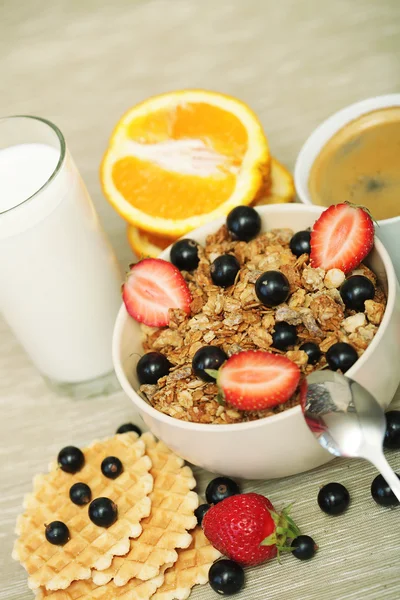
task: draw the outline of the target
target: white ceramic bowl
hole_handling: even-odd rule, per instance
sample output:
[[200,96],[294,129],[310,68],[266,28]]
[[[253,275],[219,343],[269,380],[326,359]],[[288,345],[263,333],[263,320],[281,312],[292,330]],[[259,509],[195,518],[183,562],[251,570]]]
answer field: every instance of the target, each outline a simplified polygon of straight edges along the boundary
[[[310,172],[315,160],[328,141],[341,129],[348,123],[367,113],[380,109],[400,106],[400,94],[391,94],[387,95],[374,97],[355,103],[344,108],[332,115],[317,127],[311,134],[302,147],[297,158],[294,172],[295,188],[300,201],[306,204],[312,204],[308,183]],[[393,261],[397,276],[400,282],[400,211],[398,216],[378,221],[379,225],[376,231],[377,235],[385,245]]]
[[[137,394],[138,382],[136,375],[136,364],[142,351],[140,327],[127,313],[123,304],[116,320],[113,341],[113,356],[116,373],[123,389],[132,401],[146,424],[153,433],[187,461],[214,472],[234,477],[263,479],[287,476],[308,470],[328,462],[333,457],[319,446],[305,424],[300,407],[295,407],[274,416],[247,423],[224,425],[195,424],[175,419],[156,410]],[[370,390],[385,409],[388,405],[400,381],[398,361],[400,350],[400,306],[394,270],[388,253],[377,239],[367,262],[377,275],[380,282],[388,294],[387,308],[378,332],[367,350],[347,374]],[[274,205],[259,207],[263,230],[288,226],[295,231],[302,230],[312,225],[323,209],[317,207],[294,204],[290,205]],[[223,217],[192,232],[189,236],[203,244],[207,235],[215,231],[224,221]],[[160,255],[169,261],[169,248]]]

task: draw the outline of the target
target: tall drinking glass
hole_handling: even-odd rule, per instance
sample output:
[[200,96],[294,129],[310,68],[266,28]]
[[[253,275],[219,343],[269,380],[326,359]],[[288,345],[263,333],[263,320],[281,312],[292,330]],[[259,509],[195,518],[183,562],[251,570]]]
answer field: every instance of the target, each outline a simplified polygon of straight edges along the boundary
[[52,387],[63,393],[74,396],[88,396],[109,392],[115,388],[111,352],[111,340],[114,321],[120,305],[120,291],[121,275],[116,258],[107,240],[85,186],[67,149],[63,135],[57,127],[48,121],[35,117],[17,116],[0,119],[0,310],[35,365]]

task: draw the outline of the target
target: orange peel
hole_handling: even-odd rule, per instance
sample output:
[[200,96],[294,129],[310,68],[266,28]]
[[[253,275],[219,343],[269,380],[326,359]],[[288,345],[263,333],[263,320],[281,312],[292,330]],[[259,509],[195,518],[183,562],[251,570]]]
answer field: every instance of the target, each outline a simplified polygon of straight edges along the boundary
[[293,177],[286,167],[279,162],[276,158],[271,157],[270,185],[266,193],[254,201],[253,205],[258,205],[284,203],[293,202],[295,198],[295,189]]

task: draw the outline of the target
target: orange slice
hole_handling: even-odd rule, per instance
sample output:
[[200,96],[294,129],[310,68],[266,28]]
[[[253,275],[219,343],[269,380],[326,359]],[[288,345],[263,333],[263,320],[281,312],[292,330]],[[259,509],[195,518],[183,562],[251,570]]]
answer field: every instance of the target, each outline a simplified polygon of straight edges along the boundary
[[165,236],[147,232],[129,224],[127,227],[127,233],[128,241],[133,251],[139,259],[148,257],[155,258],[166,248],[178,238],[169,238]]
[[186,90],[155,96],[130,109],[117,124],[101,165],[101,181],[107,199],[127,222],[147,231],[177,237],[221,215],[226,214],[237,205],[251,203],[263,190],[268,181],[270,160],[268,144],[258,119],[246,105],[235,99],[218,93],[199,90]]
[[295,197],[295,190],[293,177],[287,169],[275,158],[271,156],[270,186],[266,194],[261,195],[252,205],[271,204],[292,202]]

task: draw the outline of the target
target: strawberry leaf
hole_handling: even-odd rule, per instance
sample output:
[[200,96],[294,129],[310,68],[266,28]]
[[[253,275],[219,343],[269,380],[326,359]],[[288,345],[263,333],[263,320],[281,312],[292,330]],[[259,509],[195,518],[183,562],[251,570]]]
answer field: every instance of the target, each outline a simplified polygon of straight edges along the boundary
[[287,533],[287,529],[283,527],[279,527],[279,525],[276,529],[276,533],[279,535],[285,535],[283,534]]
[[273,511],[269,510],[271,516],[276,526],[277,525],[280,523],[281,518],[279,514]]
[[296,537],[301,534],[300,530],[295,523],[291,517],[287,516],[286,515],[286,520],[289,526],[289,530],[296,535],[293,536]]
[[292,505],[290,505],[284,509],[281,514],[277,513],[273,511],[269,511],[275,525],[275,532],[264,539],[260,544],[264,546],[270,546],[275,545],[278,552],[278,557],[281,549],[288,551],[289,546],[286,546],[286,540],[296,538],[301,532],[293,520],[289,515]]
[[293,503],[290,504],[282,510],[282,516],[283,514],[286,518],[289,515],[292,509],[293,505]]
[[260,545],[265,546],[271,546],[276,545],[276,541],[277,541],[275,533],[274,533],[272,534],[271,534],[263,540],[262,541]]
[[225,406],[225,400],[223,394],[221,390],[219,390],[219,391],[216,398],[219,405],[224,406]]
[[204,369],[204,370],[208,375],[214,379],[217,379],[218,375],[218,370],[212,369]]

